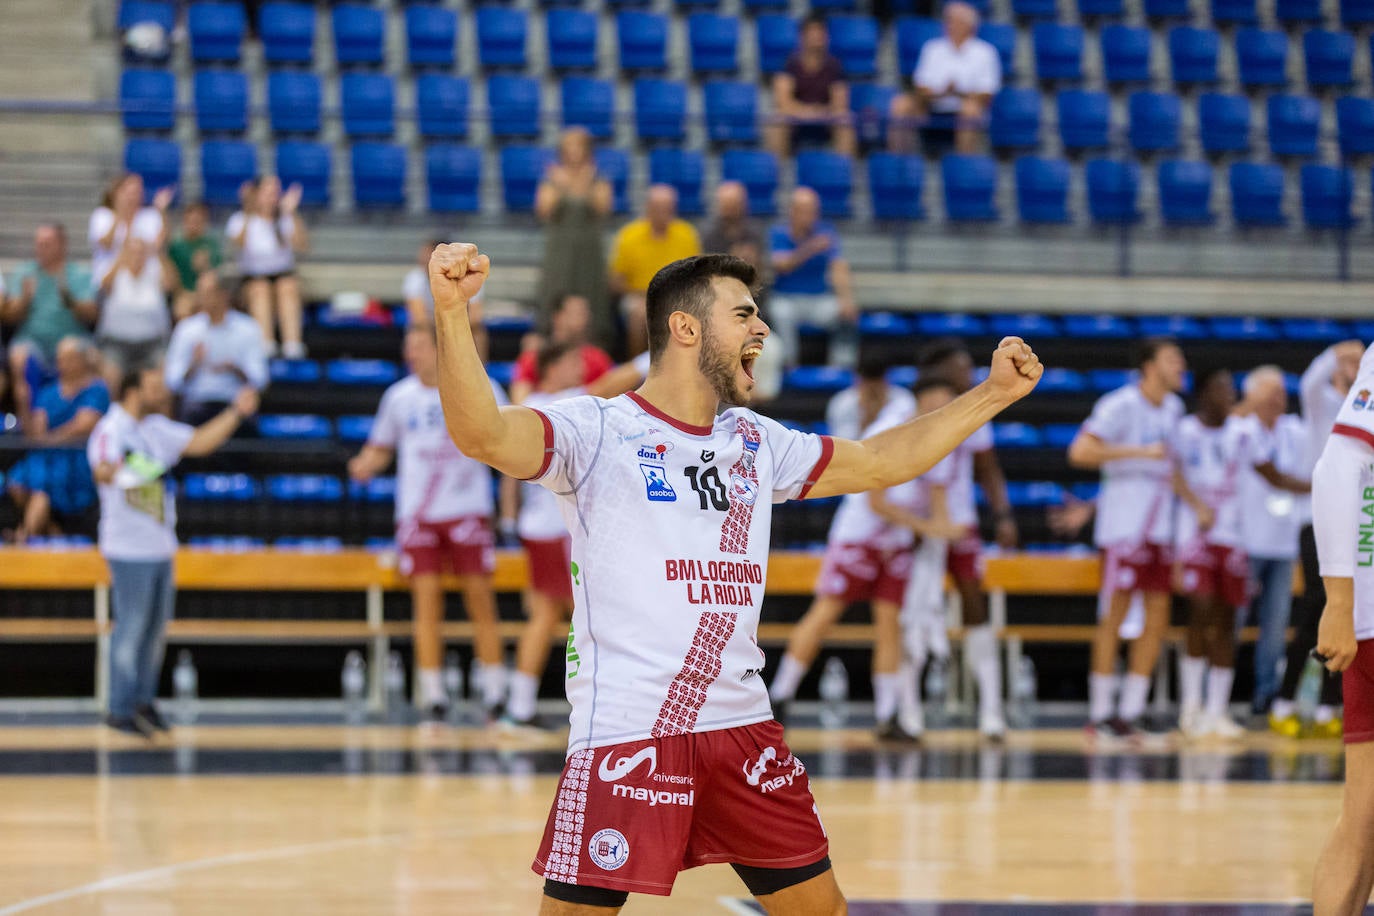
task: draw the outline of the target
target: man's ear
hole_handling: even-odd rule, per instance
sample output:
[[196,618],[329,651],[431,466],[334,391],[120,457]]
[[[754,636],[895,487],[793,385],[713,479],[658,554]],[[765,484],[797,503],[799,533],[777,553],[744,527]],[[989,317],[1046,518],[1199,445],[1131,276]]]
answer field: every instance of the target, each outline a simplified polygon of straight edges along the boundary
[[701,323],[697,318],[683,311],[674,311],[668,318],[670,336],[681,345],[688,346],[696,346],[700,342],[702,334]]

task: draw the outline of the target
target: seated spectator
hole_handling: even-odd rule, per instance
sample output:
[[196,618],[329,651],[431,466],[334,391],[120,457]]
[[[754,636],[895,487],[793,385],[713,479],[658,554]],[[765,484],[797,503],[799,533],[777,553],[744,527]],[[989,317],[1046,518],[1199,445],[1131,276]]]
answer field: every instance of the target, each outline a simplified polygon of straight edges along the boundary
[[546,328],[540,334],[530,335],[516,361],[510,391],[512,403],[521,403],[540,381],[538,368],[539,353],[551,345],[565,346],[580,353],[582,370],[580,379],[570,386],[587,385],[599,378],[612,368],[614,364],[610,356],[602,349],[589,342],[592,326],[592,314],[590,303],[583,296],[571,294],[557,297],[549,308]]
[[95,370],[96,355],[89,339],[81,335],[64,338],[56,348],[57,379],[39,391],[23,435],[37,446],[9,470],[7,489],[23,517],[13,534],[14,542],[22,544],[31,537],[90,532],[95,492],[82,445],[110,404],[108,391]]
[[788,156],[794,147],[831,145],[837,153],[854,156],[856,145],[849,107],[849,90],[841,62],[828,51],[829,34],[824,14],[813,14],[802,24],[798,47],[787,60],[783,71],[774,76],[772,84],[775,118],[766,131],[768,147],[779,158]]
[[703,252],[729,254],[742,259],[753,265],[760,276],[764,276],[763,239],[761,232],[749,216],[747,191],[743,184],[728,180],[717,187],[715,195],[716,218],[708,227],[703,238]]
[[104,361],[104,371],[108,389],[117,389],[120,380],[132,370],[160,366],[171,326],[168,296],[176,287],[175,271],[163,251],[153,248],[141,238],[134,237],[127,240],[99,288],[102,298],[96,336]]
[[34,234],[34,259],[19,264],[9,278],[9,296],[0,295],[0,323],[17,327],[9,348],[8,363],[12,382],[16,414],[22,427],[26,427],[32,395],[53,375],[58,344],[68,336],[88,337],[90,326],[97,316],[91,273],[84,265],[68,260],[65,228],[59,223],[48,223],[39,227]]
[[909,153],[915,150],[915,127],[920,124],[927,155],[937,155],[949,148],[951,134],[954,148],[961,153],[977,153],[986,127],[986,117],[992,98],[1001,87],[1001,64],[997,49],[977,36],[980,15],[972,5],[956,0],[945,5],[943,19],[945,36],[927,41],[922,48],[913,80],[913,91],[894,97],[890,110],[893,121],[888,130],[889,146],[892,152]]
[[625,224],[615,236],[610,261],[610,279],[612,291],[621,296],[621,310],[626,325],[627,353],[634,355],[647,349],[647,328],[645,310],[645,296],[650,281],[661,268],[674,261],[701,253],[701,245],[696,229],[689,223],[677,218],[677,192],[671,185],[658,184],[650,187],[646,194],[643,217]]
[[293,185],[283,193],[280,182],[276,176],[266,176],[245,183],[240,193],[242,208],[229,218],[225,234],[237,253],[249,312],[258,323],[269,355],[277,353],[276,332],[280,330],[282,355],[288,358],[304,358],[305,350],[302,340],[302,302],[296,271],[296,255],[307,250],[308,240],[305,224],[297,212],[301,196],[301,186]]
[[584,127],[569,127],[561,133],[558,145],[558,158],[544,173],[535,197],[535,213],[546,228],[538,301],[547,303],[562,295],[573,294],[584,296],[593,308],[593,339],[604,346],[611,346],[615,336],[614,315],[607,287],[606,258],[603,242],[605,221],[613,206],[613,190],[610,183],[597,171],[591,135]]
[[194,311],[195,293],[198,277],[207,271],[218,269],[222,262],[222,252],[219,239],[209,230],[210,209],[204,202],[196,202],[186,207],[183,213],[181,233],[168,245],[168,256],[176,269],[180,287],[175,297],[173,311],[175,320],[179,321],[189,316]]
[[261,391],[269,381],[267,359],[258,325],[251,318],[232,308],[226,280],[214,270],[199,275],[195,291],[195,314],[178,324],[171,335],[165,367],[166,387],[180,399],[176,418],[191,425],[198,425],[211,419],[226,409],[245,386]]
[[[435,248],[444,243],[442,239],[433,239],[421,243],[418,249],[416,262],[405,275],[402,282],[402,297],[409,326],[434,325],[434,302],[430,286],[428,271],[429,260]],[[478,353],[484,361],[488,358],[489,343],[481,306],[485,290],[480,290],[468,305],[469,321]]]
[[94,282],[99,284],[111,268],[128,238],[136,237],[160,249],[165,242],[165,213],[175,196],[175,188],[162,188],[155,194],[151,206],[144,206],[144,182],[138,174],[119,175],[108,187],[100,206],[93,211],[88,224],[88,239],[92,249],[91,265]]
[[915,398],[909,389],[887,382],[886,374],[891,366],[891,360],[878,354],[866,353],[857,363],[855,384],[836,393],[828,402],[825,415],[829,434],[836,438],[857,439],[876,419],[881,411],[890,404],[915,411]]

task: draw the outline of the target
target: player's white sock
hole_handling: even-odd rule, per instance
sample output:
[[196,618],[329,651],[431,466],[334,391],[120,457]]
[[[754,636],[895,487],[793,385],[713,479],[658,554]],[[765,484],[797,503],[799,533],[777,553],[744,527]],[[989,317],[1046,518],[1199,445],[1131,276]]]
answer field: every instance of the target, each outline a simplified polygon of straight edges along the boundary
[[523,721],[533,718],[536,712],[537,694],[540,681],[533,676],[516,670],[510,676],[506,713],[514,720]]
[[506,671],[503,665],[488,665],[479,661],[476,666],[476,678],[482,697],[483,705],[489,709],[498,706],[506,700]]
[[1213,666],[1208,672],[1206,706],[1209,717],[1218,718],[1227,715],[1230,701],[1234,674],[1234,668],[1221,668]]
[[799,661],[789,654],[784,654],[769,690],[770,700],[784,702],[792,700],[795,696],[801,681],[807,670]]
[[1294,714],[1296,709],[1295,701],[1277,697],[1272,702],[1270,710],[1271,715],[1280,719],[1286,718]]
[[1117,677],[1113,674],[1105,674],[1091,673],[1089,686],[1090,698],[1090,722],[1100,722],[1111,718],[1115,704],[1117,684]]
[[436,668],[432,669],[418,669],[417,674],[421,704],[427,707],[435,705],[447,705],[449,699],[444,688],[441,669]]
[[1178,671],[1180,686],[1180,702],[1182,714],[1186,717],[1195,714],[1202,709],[1203,701],[1204,680],[1206,676],[1208,664],[1205,658],[1181,654],[1178,663]]
[[1334,707],[1329,705],[1318,705],[1314,712],[1314,722],[1317,724],[1326,724],[1336,718],[1336,712]]
[[919,680],[924,664],[924,658],[921,662],[903,661],[897,674],[898,688],[897,710],[900,723],[913,734],[918,734],[924,731],[923,708],[921,702]]
[[1127,722],[1132,722],[1140,717],[1144,712],[1150,688],[1150,680],[1149,676],[1132,673],[1128,673],[1123,680],[1119,709],[1119,716]]
[[965,636],[965,649],[978,686],[980,717],[1000,717],[1002,710],[1002,674],[996,638],[991,625],[982,625],[969,628]]
[[880,725],[888,721],[896,714],[898,706],[899,675],[895,673],[876,673],[871,676],[875,701],[875,718]]

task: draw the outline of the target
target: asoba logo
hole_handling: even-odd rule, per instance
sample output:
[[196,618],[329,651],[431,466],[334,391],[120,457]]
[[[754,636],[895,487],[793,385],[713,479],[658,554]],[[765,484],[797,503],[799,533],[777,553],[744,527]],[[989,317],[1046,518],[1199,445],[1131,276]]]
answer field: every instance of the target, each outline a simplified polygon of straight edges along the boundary
[[603,782],[616,782],[626,777],[642,764],[647,761],[649,765],[648,771],[644,776],[651,776],[657,768],[656,749],[653,745],[644,748],[632,755],[621,757],[612,762],[618,749],[614,747],[603,759],[598,770],[598,775]]

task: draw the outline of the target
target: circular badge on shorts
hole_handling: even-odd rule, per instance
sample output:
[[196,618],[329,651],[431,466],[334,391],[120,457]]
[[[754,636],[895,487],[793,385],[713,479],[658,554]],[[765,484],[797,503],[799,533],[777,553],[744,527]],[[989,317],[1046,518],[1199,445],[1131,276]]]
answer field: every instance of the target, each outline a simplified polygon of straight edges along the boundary
[[628,859],[629,851],[628,843],[623,835],[615,829],[607,828],[599,831],[592,836],[589,842],[589,854],[594,863],[604,870],[613,871],[623,866]]

